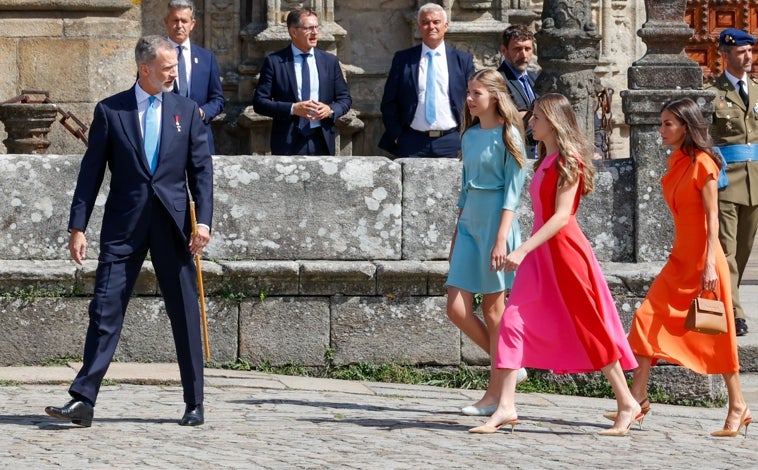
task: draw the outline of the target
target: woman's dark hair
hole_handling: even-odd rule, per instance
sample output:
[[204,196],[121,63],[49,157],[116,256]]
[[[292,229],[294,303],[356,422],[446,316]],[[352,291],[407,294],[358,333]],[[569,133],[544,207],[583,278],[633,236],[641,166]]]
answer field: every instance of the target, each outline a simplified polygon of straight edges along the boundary
[[723,160],[716,152],[713,147],[714,144],[709,132],[709,124],[698,105],[690,98],[683,98],[667,102],[660,111],[668,111],[676,117],[685,127],[685,137],[680,149],[694,161],[696,151],[699,150],[705,152],[712,158],[720,169],[723,165]]

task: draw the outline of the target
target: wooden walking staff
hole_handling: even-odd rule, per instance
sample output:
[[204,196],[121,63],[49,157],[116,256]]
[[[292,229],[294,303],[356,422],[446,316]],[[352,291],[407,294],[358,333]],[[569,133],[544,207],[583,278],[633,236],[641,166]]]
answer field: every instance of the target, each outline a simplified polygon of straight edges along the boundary
[[[210,351],[207,319],[206,312],[206,306],[205,302],[203,280],[201,266],[201,260],[199,252],[195,256],[195,260],[197,275],[197,281],[199,294],[200,310],[203,329],[203,335],[205,351],[205,358],[207,362],[211,360]],[[192,236],[196,236],[197,232],[197,222],[195,208],[195,202],[190,199],[190,212]]]

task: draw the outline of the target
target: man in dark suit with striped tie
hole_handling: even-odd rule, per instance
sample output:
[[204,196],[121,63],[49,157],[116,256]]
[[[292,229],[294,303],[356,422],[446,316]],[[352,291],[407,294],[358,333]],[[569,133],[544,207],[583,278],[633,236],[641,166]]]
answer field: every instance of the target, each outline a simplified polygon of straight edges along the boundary
[[532,132],[527,122],[531,114],[532,104],[537,97],[534,86],[537,75],[533,72],[528,71],[528,67],[533,57],[535,45],[534,33],[525,26],[516,24],[510,26],[504,30],[500,47],[500,51],[504,59],[502,63],[498,69],[505,79],[510,96],[523,119],[526,133],[526,151],[528,158],[535,158],[535,149],[536,143],[532,137]]
[[[51,416],[87,427],[91,425],[100,385],[115,352],[128,303],[143,262],[149,250],[172,329],[186,408],[180,424],[193,426],[203,424],[203,357],[194,254],[199,253],[209,242],[213,203],[213,170],[206,129],[195,102],[172,92],[177,68],[177,54],[171,43],[163,36],[147,36],[139,39],[135,52],[140,77],[132,88],[97,103],[89,133],[89,145],[83,157],[71,207],[68,229],[70,233],[69,250],[74,261],[80,265],[85,256],[87,244],[85,232],[107,168],[110,174],[110,186],[105,206],[100,235],[100,250],[93,298],[89,305],[89,324],[85,341],[82,367],[69,389],[72,399],[62,407],[49,406],[44,410]],[[198,227],[196,236],[191,234],[188,188],[196,203]]]

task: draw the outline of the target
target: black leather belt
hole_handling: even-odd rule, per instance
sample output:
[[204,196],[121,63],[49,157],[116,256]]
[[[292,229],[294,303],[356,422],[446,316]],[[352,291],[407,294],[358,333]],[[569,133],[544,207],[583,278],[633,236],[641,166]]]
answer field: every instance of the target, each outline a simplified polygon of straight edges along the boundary
[[437,130],[421,131],[410,128],[415,132],[422,134],[430,138],[437,138],[446,135],[450,133],[457,132],[457,128],[454,128],[446,130]]

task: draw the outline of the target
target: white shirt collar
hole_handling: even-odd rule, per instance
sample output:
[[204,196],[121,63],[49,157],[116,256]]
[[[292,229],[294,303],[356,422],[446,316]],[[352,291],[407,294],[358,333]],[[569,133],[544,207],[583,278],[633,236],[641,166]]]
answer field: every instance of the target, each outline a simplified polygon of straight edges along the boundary
[[293,53],[294,56],[297,57],[301,54],[307,53],[305,54],[315,55],[313,51],[314,48],[310,48],[310,49],[306,51],[302,51],[293,44],[291,44],[291,49]]
[[428,51],[432,51],[435,55],[438,55],[445,56],[445,44],[443,40],[438,47],[434,49],[430,48],[430,47],[423,43],[422,44],[422,57],[426,55]]
[[[188,37],[181,45],[184,49],[185,50],[190,50],[190,40]],[[173,45],[174,49],[180,45],[169,38],[167,38],[169,42]]]
[[746,87],[747,85],[747,75],[745,72],[742,77],[736,77],[730,73],[726,70],[724,70],[724,74],[735,89],[737,88],[737,81],[742,80],[745,85]]

